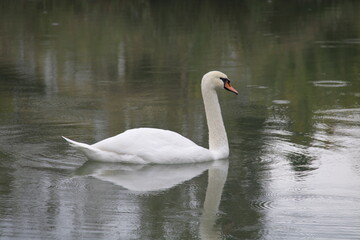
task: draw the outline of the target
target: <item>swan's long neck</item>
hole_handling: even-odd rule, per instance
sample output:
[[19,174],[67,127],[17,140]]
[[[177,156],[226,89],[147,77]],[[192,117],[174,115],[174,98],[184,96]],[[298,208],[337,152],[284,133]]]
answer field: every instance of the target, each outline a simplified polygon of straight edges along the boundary
[[216,90],[207,86],[203,80],[202,85],[202,94],[205,107],[206,116],[209,134],[209,150],[214,154],[217,159],[223,158],[227,158],[229,154],[229,149],[227,136],[222,117],[221,112],[220,106],[217,95]]

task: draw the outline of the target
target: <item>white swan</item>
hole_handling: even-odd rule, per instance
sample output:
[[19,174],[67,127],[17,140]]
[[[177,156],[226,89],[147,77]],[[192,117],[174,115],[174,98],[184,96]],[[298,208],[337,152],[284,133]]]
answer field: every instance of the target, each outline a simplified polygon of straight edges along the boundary
[[128,130],[118,135],[103,140],[92,145],[77,142],[64,137],[71,145],[82,152],[91,160],[107,162],[115,162],[145,164],[151,163],[158,164],[166,164],[181,163],[200,162],[228,158],[229,152],[228,141],[222,117],[216,90],[223,88],[237,94],[239,93],[230,85],[230,81],[225,74],[218,71],[212,71],[205,74],[202,79],[201,88],[204,103],[209,134],[209,149],[199,146],[192,141],[174,132],[166,130],[151,128],[140,128]]

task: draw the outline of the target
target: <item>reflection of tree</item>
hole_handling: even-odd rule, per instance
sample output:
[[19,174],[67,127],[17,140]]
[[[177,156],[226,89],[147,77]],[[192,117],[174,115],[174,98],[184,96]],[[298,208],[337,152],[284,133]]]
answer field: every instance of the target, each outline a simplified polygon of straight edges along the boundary
[[[354,1],[338,3],[326,1],[309,2],[298,1],[292,2],[276,1],[272,3],[247,1],[236,2],[228,1],[223,2],[209,1],[205,3],[142,1],[97,1],[93,2],[79,1],[45,1],[30,3],[23,6],[9,0],[6,7],[1,9],[5,24],[0,25],[0,30],[7,33],[7,37],[0,42],[1,48],[8,51],[2,51],[0,59],[15,63],[20,71],[31,74],[37,79],[42,79],[46,91],[50,94],[72,92],[79,94],[90,94],[104,99],[103,104],[112,110],[114,102],[120,104],[131,95],[134,101],[141,101],[138,97],[149,93],[146,89],[161,89],[170,87],[176,91],[161,91],[160,97],[173,100],[185,106],[190,106],[186,99],[199,98],[199,88],[198,79],[202,73],[212,68],[222,68],[234,64],[229,73],[237,77],[248,84],[267,86],[272,97],[287,99],[291,102],[292,129],[296,132],[307,132],[312,125],[312,111],[323,104],[333,104],[336,99],[330,102],[320,93],[315,91],[309,81],[326,78],[346,77],[351,81],[359,70],[358,58],[357,54],[351,54],[351,48],[326,49],[320,47],[330,40],[341,46],[343,39],[360,37],[357,22],[345,16],[349,15],[359,17],[354,12],[358,3]],[[101,95],[101,82],[114,82],[112,97]],[[164,123],[174,116],[173,121],[187,114],[180,108],[176,114],[164,115]],[[119,132],[118,114],[113,114],[109,119],[114,131]],[[347,95],[339,98],[345,103],[353,101],[353,96]],[[159,111],[173,113],[175,109],[167,109],[162,106]],[[252,91],[249,96],[255,100],[258,96]],[[32,17],[35,21],[26,21],[28,17]],[[180,79],[170,83],[167,79]],[[131,120],[139,119],[138,115]],[[18,13],[15,18],[13,12]]]
[[226,234],[235,238],[244,239],[252,239],[261,237],[262,221],[261,221],[263,214],[262,209],[253,207],[253,202],[261,196],[266,195],[266,183],[264,179],[268,178],[267,173],[268,163],[262,159],[264,148],[264,130],[266,117],[265,110],[260,108],[256,111],[249,111],[249,108],[257,108],[256,104],[251,106],[243,106],[243,112],[237,120],[237,132],[231,134],[230,139],[236,139],[238,142],[231,147],[232,151],[231,156],[238,156],[229,159],[230,167],[229,175],[224,190],[222,204],[223,208],[219,207],[226,214],[220,219],[226,229]]

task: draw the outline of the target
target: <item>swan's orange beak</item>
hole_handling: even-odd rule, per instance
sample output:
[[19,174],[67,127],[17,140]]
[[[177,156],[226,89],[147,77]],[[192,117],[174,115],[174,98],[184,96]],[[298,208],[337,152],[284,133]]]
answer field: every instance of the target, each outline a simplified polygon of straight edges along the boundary
[[237,95],[238,95],[238,91],[231,86],[229,82],[230,81],[226,81],[224,85],[224,87],[225,89],[234,93]]

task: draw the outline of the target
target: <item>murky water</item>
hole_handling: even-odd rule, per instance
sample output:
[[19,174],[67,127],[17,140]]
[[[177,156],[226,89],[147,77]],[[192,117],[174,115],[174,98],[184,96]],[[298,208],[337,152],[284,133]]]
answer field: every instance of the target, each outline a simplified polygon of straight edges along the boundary
[[[0,239],[360,239],[360,2],[356,1],[160,1],[9,1],[0,2]],[[228,133],[231,153],[228,160],[211,163],[169,166],[150,166],[91,163],[65,143],[61,136],[92,143],[131,128],[146,126],[174,130],[203,146],[207,146],[207,128],[200,91],[200,79],[205,72],[216,69],[225,72],[240,95],[220,94],[223,115]]]

